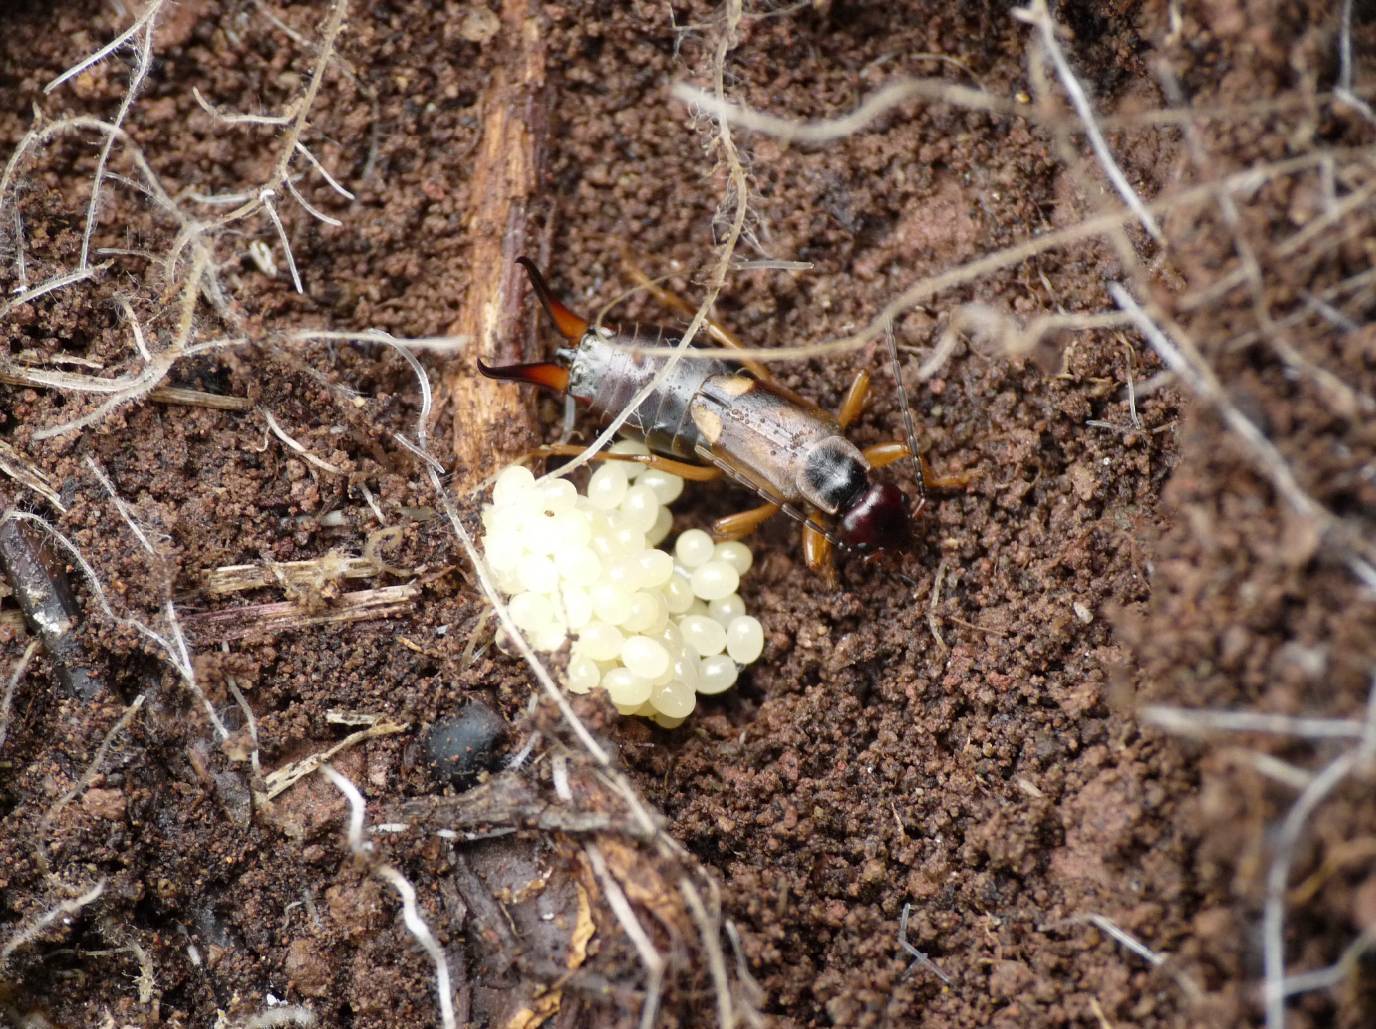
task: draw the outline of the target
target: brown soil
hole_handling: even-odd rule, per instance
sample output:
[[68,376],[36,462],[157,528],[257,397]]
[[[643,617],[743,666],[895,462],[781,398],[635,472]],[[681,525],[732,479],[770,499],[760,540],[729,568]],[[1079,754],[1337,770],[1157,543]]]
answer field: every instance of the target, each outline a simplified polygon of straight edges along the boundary
[[[932,465],[971,480],[930,507],[914,552],[870,564],[844,560],[835,590],[807,572],[788,524],[761,533],[745,599],[766,625],[766,653],[739,686],[671,734],[617,718],[591,697],[574,706],[665,823],[647,831],[614,777],[600,776],[521,663],[490,648],[486,606],[419,462],[394,436],[414,438],[421,397],[407,362],[379,345],[287,342],[291,329],[381,330],[402,338],[481,332],[495,254],[528,248],[575,309],[591,313],[627,288],[618,246],[697,299],[734,212],[716,123],[669,98],[679,79],[710,87],[722,12],[703,4],[548,4],[525,19],[472,4],[355,5],[313,106],[306,143],[357,199],[344,201],[298,160],[301,191],[339,227],[276,197],[306,292],[294,292],[274,225],[259,213],[216,240],[229,313],[196,294],[195,340],[248,333],[253,343],[178,360],[165,383],[249,400],[231,412],[142,400],[55,440],[34,437],[104,399],[0,380],[0,505],[47,518],[90,561],[116,612],[167,632],[163,599],[176,601],[201,687],[231,737],[222,745],[201,703],[147,638],[109,619],[70,560],[80,622],[70,639],[40,649],[15,689],[0,756],[0,1019],[36,1025],[242,1025],[280,1001],[307,1006],[323,1025],[427,1024],[436,1018],[434,972],[372,864],[385,859],[408,876],[452,970],[460,1024],[635,1024],[651,987],[614,904],[619,887],[668,964],[660,1022],[712,1025],[723,981],[734,1008],[782,1025],[1246,1025],[1261,1017],[1261,913],[1279,825],[1305,782],[1353,742],[1251,736],[1186,743],[1143,722],[1145,703],[1361,719],[1376,660],[1376,606],[1351,569],[1376,529],[1376,359],[1369,284],[1325,294],[1369,267],[1370,203],[1331,216],[1332,205],[1371,189],[1362,112],[1328,97],[1338,71],[1338,24],[1327,4],[1061,5],[1063,42],[1101,111],[1120,116],[1108,143],[1145,198],[1331,147],[1331,158],[1236,194],[1237,223],[1206,193],[1161,214],[1165,253],[1134,223],[1005,265],[910,306],[895,322],[910,399]],[[994,5],[818,3],[747,8],[724,66],[731,100],[803,120],[838,116],[895,78],[936,76],[1043,114],[1041,120],[909,100],[849,137],[810,147],[734,130],[750,186],[740,258],[811,262],[808,271],[734,270],[716,310],[755,345],[824,341],[858,331],[912,282],[1087,219],[1119,202],[1075,125],[1061,92],[1028,72],[1031,29]],[[184,0],[159,19],[153,67],[126,126],[170,191],[228,192],[267,181],[282,128],[215,124],[191,89],[225,112],[281,113],[305,86],[329,7]],[[176,335],[186,266],[162,267],[177,229],[127,182],[111,181],[100,213],[97,274],[0,314],[7,363],[107,376],[138,371],[123,297],[157,348]],[[1326,967],[1376,921],[1376,813],[1357,775],[1320,804],[1291,861],[1284,951],[1290,973]],[[0,137],[10,149],[34,125],[32,112],[115,118],[133,66],[127,49],[45,97],[43,84],[129,25],[116,4],[7,4],[0,44]],[[1104,284],[1122,281],[1201,354],[1331,522],[1289,504],[1232,426],[1167,377],[1148,343],[1124,327],[1055,332],[1027,347],[972,327],[933,378],[916,373],[964,304],[1018,317],[1114,309]],[[100,137],[87,130],[28,157],[0,207],[2,295],[75,267]],[[552,406],[473,384],[472,354],[421,357],[439,391],[430,433],[471,527],[480,498],[466,491],[558,423]],[[254,712],[262,770],[276,770],[356,732],[329,712],[378,715],[406,728],[353,745],[334,762],[367,795],[369,824],[395,823],[365,862],[349,854],[344,798],[314,774],[265,802],[236,689]],[[441,779],[424,758],[425,729],[478,700],[508,719],[507,755],[542,733],[529,760],[470,791]],[[497,247],[482,140],[506,91],[524,90],[541,190],[514,203]],[[777,366],[785,383],[831,407],[861,365],[879,368],[874,400],[852,437],[868,444],[903,432],[882,346]],[[212,595],[202,572],[227,565],[312,558],[383,553],[369,577]],[[1376,1014],[1370,969],[1361,962],[1289,1004],[1293,1024],[1370,1025]],[[734,487],[699,487],[678,506],[680,529],[751,503]],[[0,587],[0,688],[30,643],[16,600]],[[1165,106],[1162,61],[1200,112],[1191,130],[1128,116]],[[330,622],[350,593],[413,584],[388,616]],[[533,360],[539,346],[527,296],[494,347]],[[150,538],[151,557],[122,522],[87,459],[103,470]],[[274,629],[252,605],[287,602],[324,622]],[[65,512],[8,472],[18,454],[48,476]],[[1167,957],[1157,968],[1089,922],[1098,915]],[[721,969],[679,884],[698,883]],[[1262,283],[1206,292],[1255,257]],[[310,464],[268,432],[260,407],[320,462]],[[910,962],[898,926],[910,904],[907,936],[946,976]],[[569,771],[580,824],[556,795],[559,767]],[[275,277],[248,256],[255,240],[275,253]],[[14,211],[23,217],[25,280],[16,261]],[[1290,102],[1261,115],[1228,106],[1269,100]],[[667,318],[637,297],[625,318]],[[372,501],[401,538],[378,538]],[[110,172],[138,174],[119,146]],[[138,696],[144,705],[97,751]]]

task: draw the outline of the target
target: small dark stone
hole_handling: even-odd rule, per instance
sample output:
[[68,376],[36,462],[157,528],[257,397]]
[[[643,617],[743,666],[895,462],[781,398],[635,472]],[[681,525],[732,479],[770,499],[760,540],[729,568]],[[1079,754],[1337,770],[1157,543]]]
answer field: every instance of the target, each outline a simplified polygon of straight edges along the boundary
[[439,778],[458,786],[470,785],[479,773],[494,766],[498,750],[506,735],[507,727],[502,717],[486,704],[474,701],[468,704],[452,717],[441,719],[432,726],[425,737],[425,753],[430,764]]

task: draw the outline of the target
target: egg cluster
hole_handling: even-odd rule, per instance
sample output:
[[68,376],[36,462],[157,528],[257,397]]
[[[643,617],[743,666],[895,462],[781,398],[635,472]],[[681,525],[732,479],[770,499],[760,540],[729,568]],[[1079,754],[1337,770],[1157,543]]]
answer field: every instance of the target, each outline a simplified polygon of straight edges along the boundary
[[[656,547],[668,536],[672,521],[668,506],[683,492],[683,478],[629,461],[608,461],[595,468],[584,496],[567,478],[536,479],[525,466],[508,466],[496,477],[492,501],[483,511],[483,548],[499,589],[509,597],[510,616],[538,651],[556,651],[570,635],[575,636],[567,669],[567,689],[580,695],[602,687],[622,714],[647,716],[668,729],[677,726],[694,710],[697,695],[719,694],[734,684],[740,667],[755,662],[764,648],[761,622],[748,614],[736,588],[753,561],[750,549],[740,542],[715,543],[703,530],[691,529],[678,536],[671,554]],[[624,440],[611,448],[615,453],[646,454],[644,445]]]

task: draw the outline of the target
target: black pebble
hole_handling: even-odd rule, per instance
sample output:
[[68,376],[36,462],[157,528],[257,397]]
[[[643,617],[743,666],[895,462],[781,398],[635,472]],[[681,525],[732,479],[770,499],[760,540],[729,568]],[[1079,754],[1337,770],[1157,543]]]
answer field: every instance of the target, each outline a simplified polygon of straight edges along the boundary
[[470,786],[480,771],[494,767],[499,749],[506,736],[507,725],[500,715],[484,703],[472,701],[452,717],[441,719],[432,726],[425,738],[426,755],[438,778],[458,786]]

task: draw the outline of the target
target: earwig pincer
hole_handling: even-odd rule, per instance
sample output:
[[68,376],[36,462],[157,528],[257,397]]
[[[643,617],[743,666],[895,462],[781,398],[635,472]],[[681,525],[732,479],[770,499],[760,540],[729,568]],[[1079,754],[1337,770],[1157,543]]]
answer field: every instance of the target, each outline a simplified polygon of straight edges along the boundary
[[[887,442],[860,450],[843,433],[863,409],[870,381],[867,371],[858,373],[835,416],[776,383],[760,365],[741,359],[695,357],[678,361],[624,421],[621,434],[641,441],[653,452],[648,456],[601,454],[601,458],[640,461],[692,480],[708,481],[724,475],[755,491],[767,503],[714,522],[713,533],[719,540],[744,537],[781,510],[802,524],[807,566],[831,578],[833,546],[865,555],[902,546],[911,540],[913,518],[925,503],[927,486],[950,486],[950,481],[931,478],[919,461],[918,500],[912,513],[901,489],[874,476],[876,470],[917,452],[911,442]],[[664,368],[668,356],[639,349],[672,347],[681,338],[668,328],[634,326],[630,331],[591,325],[554,297],[534,263],[520,257],[540,301],[566,343],[550,361],[495,367],[477,364],[487,377],[527,382],[573,398],[593,416],[606,421],[620,413]],[[680,298],[642,279],[656,295],[681,310],[689,308]],[[715,323],[709,323],[713,338],[726,347],[740,342]],[[577,454],[583,448],[565,443],[538,449],[541,454]]]

